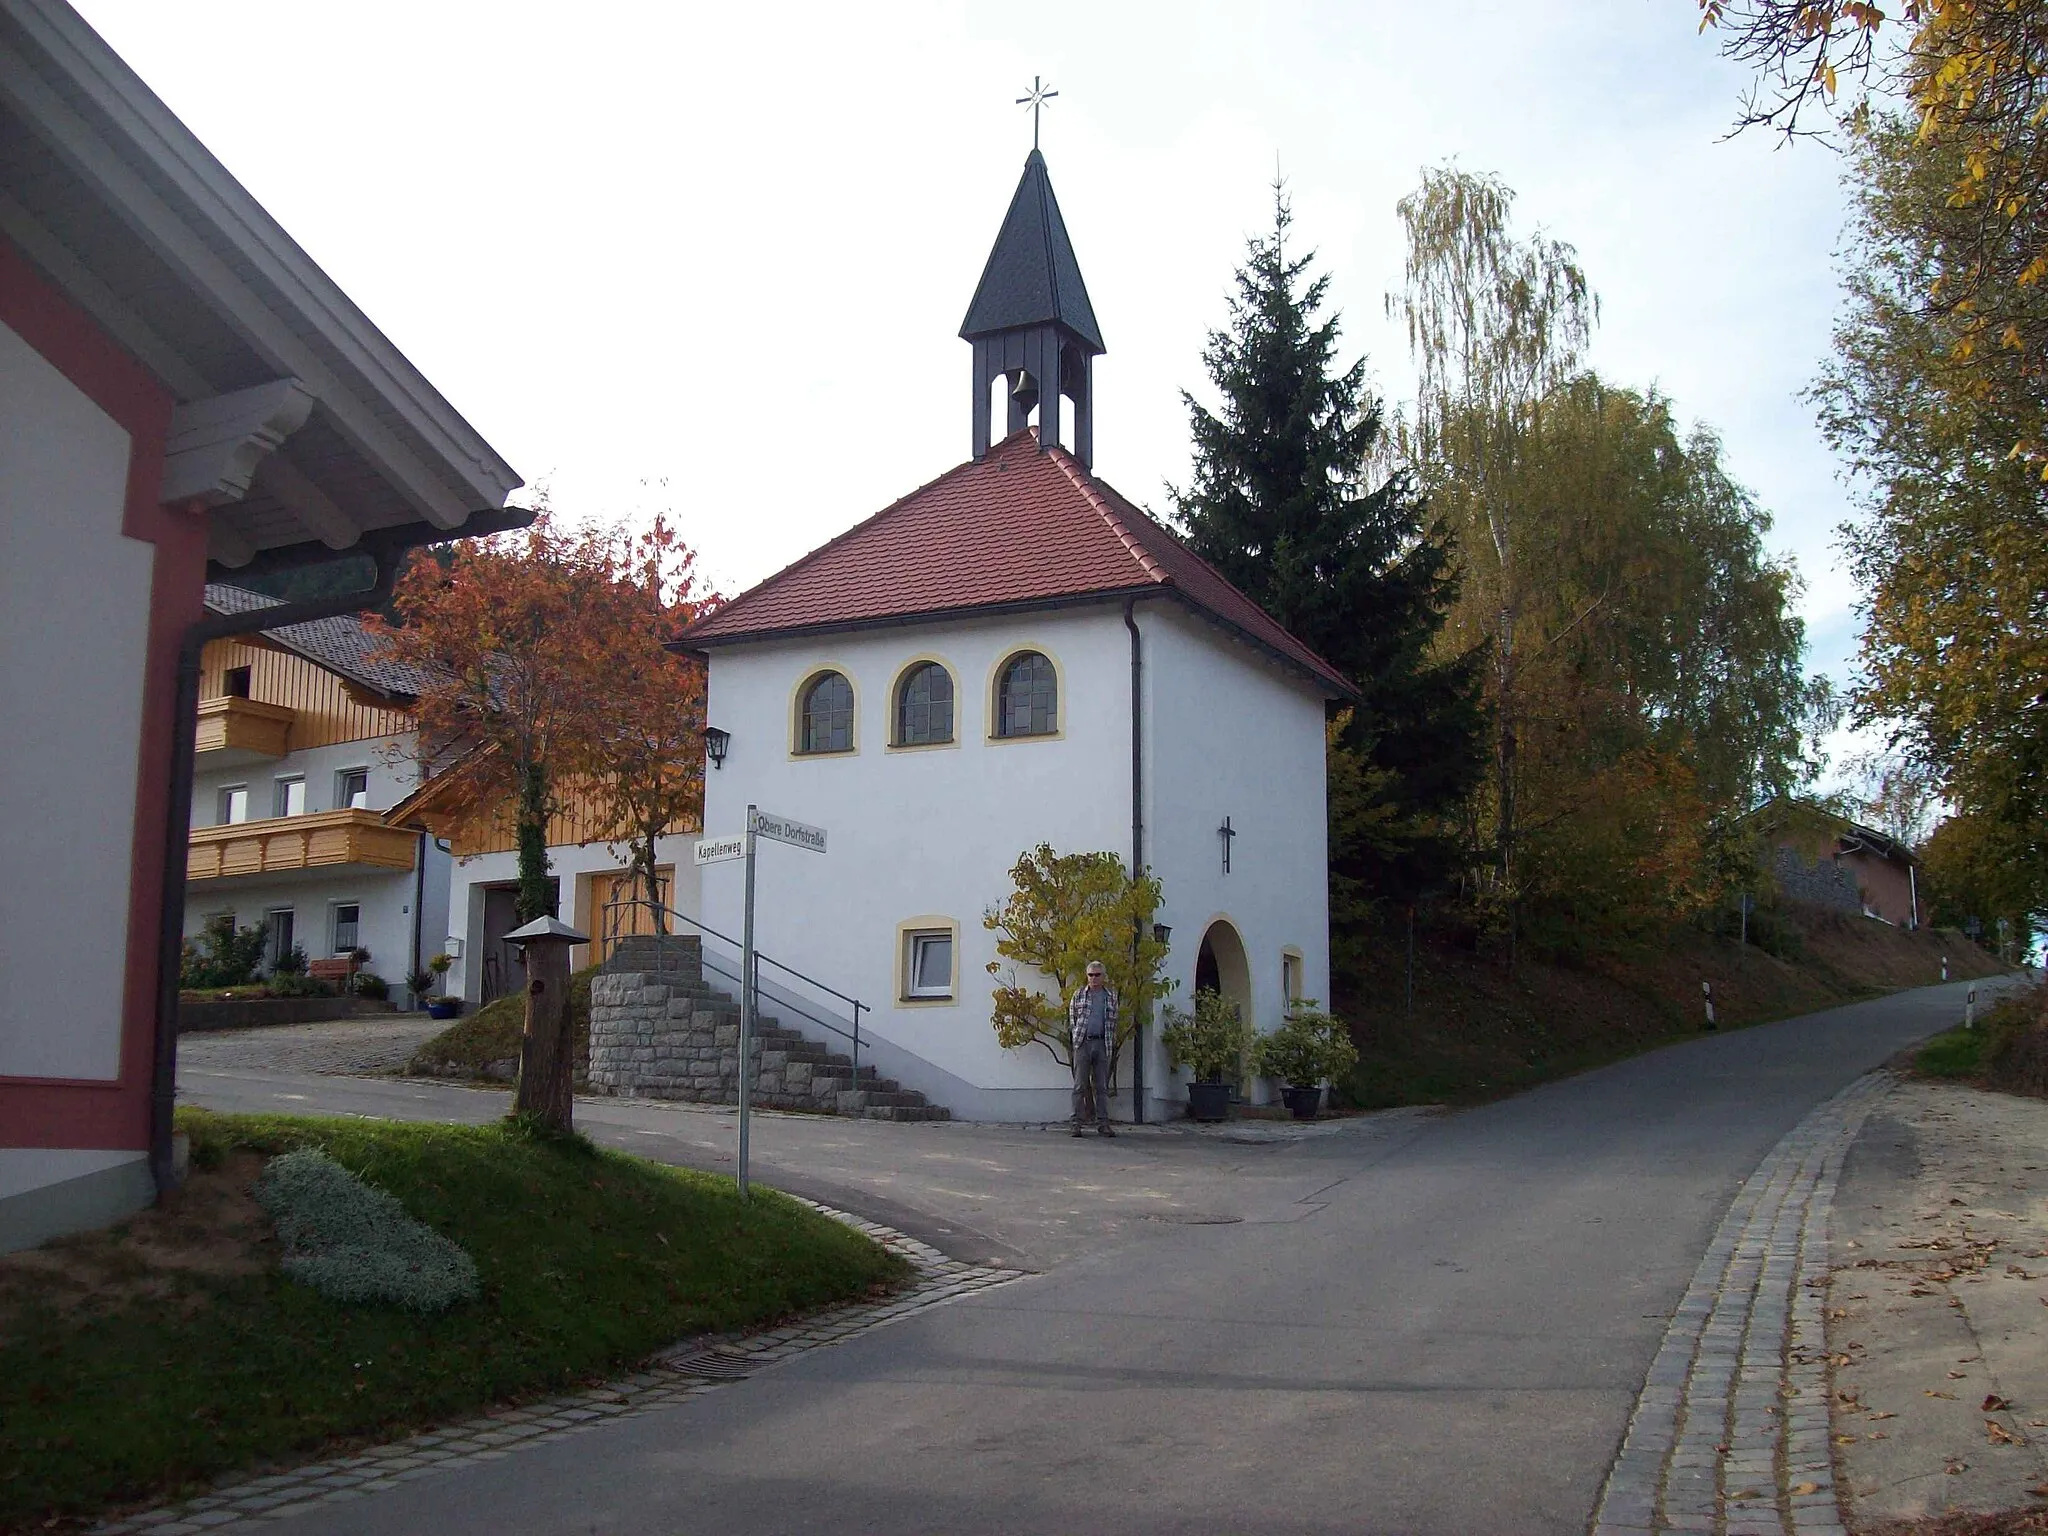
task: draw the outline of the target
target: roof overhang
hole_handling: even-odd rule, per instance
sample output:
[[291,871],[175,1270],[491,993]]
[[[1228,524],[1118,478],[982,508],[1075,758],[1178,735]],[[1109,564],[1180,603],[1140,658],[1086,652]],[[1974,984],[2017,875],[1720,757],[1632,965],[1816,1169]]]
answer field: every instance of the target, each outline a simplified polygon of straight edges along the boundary
[[1294,676],[1307,681],[1326,698],[1356,702],[1362,696],[1349,683],[1343,686],[1193,600],[1180,588],[1152,580],[1141,584],[1074,594],[1001,603],[931,609],[874,617],[694,637],[688,626],[668,646],[673,652],[707,658],[713,650],[790,641],[828,635],[919,626],[1018,614],[1112,605],[1130,601],[1169,600]]
[[206,508],[213,575],[295,565],[358,547],[373,532],[415,544],[524,525],[532,514],[504,509],[520,478],[64,0],[0,0],[0,234],[46,279],[148,369],[176,401],[164,488],[167,498]]

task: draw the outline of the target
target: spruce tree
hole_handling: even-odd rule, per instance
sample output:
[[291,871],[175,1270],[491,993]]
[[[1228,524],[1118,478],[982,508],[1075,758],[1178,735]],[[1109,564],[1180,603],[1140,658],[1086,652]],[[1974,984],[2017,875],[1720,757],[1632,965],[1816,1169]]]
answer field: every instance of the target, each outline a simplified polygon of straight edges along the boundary
[[1449,533],[1432,522],[1405,469],[1373,477],[1383,428],[1382,403],[1367,390],[1365,359],[1339,368],[1340,317],[1322,314],[1330,277],[1310,274],[1315,254],[1288,255],[1291,212],[1283,184],[1276,183],[1273,232],[1248,242],[1248,258],[1236,273],[1228,328],[1211,332],[1203,360],[1222,407],[1213,413],[1184,390],[1195,448],[1192,482],[1170,492],[1181,532],[1191,547],[1352,681],[1362,693],[1333,744],[1331,787],[1333,917],[1357,919],[1370,905],[1409,904],[1450,867],[1450,842],[1438,833],[1443,819],[1472,791],[1483,766],[1477,654],[1439,659],[1433,646],[1459,581]]

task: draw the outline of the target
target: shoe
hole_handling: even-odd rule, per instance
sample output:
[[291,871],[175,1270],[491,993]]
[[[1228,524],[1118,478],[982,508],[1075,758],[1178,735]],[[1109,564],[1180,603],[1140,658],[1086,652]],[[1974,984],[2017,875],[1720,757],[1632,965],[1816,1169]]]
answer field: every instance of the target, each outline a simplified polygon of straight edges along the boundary
[[1073,1137],[1078,1138],[1083,1137],[1085,1133],[1082,1127],[1077,1125],[1072,1128],[1070,1133]]
[[1105,1138],[1114,1138],[1117,1133],[1107,1124],[1098,1127],[1098,1135]]

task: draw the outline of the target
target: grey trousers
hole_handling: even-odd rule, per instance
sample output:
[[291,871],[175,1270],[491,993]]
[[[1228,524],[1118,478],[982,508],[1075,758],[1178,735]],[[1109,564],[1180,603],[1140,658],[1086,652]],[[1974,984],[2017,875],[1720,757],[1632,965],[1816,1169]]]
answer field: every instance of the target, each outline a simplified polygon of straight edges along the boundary
[[1086,1089],[1092,1086],[1096,1122],[1099,1126],[1109,1124],[1109,1078],[1110,1052],[1105,1037],[1084,1037],[1080,1046],[1075,1049],[1072,1106],[1072,1122],[1078,1127],[1085,1121]]

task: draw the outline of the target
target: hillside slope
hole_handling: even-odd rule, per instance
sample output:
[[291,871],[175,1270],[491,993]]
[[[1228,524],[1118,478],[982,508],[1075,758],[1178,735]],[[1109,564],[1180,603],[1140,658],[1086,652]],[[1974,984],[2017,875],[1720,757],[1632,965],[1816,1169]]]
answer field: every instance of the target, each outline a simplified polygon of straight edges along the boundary
[[1952,980],[2002,973],[1995,959],[1956,931],[1904,931],[1876,921],[1815,909],[1794,909],[1795,958],[1784,959],[1682,926],[1654,946],[1576,967],[1522,963],[1511,980],[1499,959],[1417,936],[1412,1011],[1404,1006],[1404,950],[1396,937],[1373,945],[1375,983],[1362,996],[1334,998],[1337,1013],[1351,1022],[1361,1061],[1343,1088],[1344,1101],[1359,1107],[1483,1101],[1699,1032],[1703,1023],[1702,981],[1711,983],[1721,1029],[1788,1017],[1888,991],[1939,982],[1944,955]]

